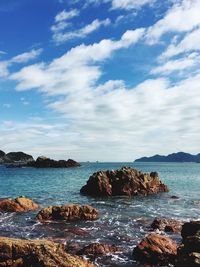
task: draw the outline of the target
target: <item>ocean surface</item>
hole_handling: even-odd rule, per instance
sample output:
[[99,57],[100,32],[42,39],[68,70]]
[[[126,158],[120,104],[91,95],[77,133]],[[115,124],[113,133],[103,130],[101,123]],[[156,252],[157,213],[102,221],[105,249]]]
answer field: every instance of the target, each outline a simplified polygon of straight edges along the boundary
[[[41,224],[36,221],[35,217],[38,211],[32,211],[27,213],[15,214],[0,214],[0,236],[4,236],[33,239],[45,238],[68,244],[72,244],[77,243],[81,246],[86,245],[92,242],[100,242],[121,247],[122,252],[115,255],[109,255],[103,258],[98,258],[94,261],[101,266],[119,267],[122,266],[138,266],[131,258],[132,250],[141,238],[148,234],[150,230],[149,226],[155,217],[162,217],[173,218],[184,221],[192,219],[200,219],[200,164],[194,163],[86,163],[82,163],[81,167],[68,169],[41,169],[27,168],[9,169],[0,164],[0,198],[15,197],[22,195],[26,196],[32,199],[43,207],[51,205],[70,203],[89,204],[98,209],[100,217],[97,221],[91,222],[67,223],[51,223]],[[144,197],[137,197],[131,198],[127,197],[101,198],[95,198],[83,196],[79,193],[80,189],[86,182],[91,174],[99,170],[117,169],[123,166],[129,166],[145,172],[157,171],[162,181],[169,186],[170,192]],[[176,235],[170,236],[180,242],[180,236]],[[178,199],[170,198],[177,195]]]

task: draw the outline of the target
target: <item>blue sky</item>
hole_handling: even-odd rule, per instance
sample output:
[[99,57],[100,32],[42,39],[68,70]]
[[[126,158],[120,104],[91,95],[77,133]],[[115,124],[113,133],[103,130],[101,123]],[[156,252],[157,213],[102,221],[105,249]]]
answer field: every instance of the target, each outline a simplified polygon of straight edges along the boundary
[[140,156],[156,154],[166,154],[176,151],[199,152],[200,108],[200,53],[200,0],[168,0],[164,1],[154,0],[71,0],[1,0],[0,7],[0,128],[0,149],[7,151],[24,151],[35,156],[44,155],[54,158],[73,158],[80,161],[131,161]]

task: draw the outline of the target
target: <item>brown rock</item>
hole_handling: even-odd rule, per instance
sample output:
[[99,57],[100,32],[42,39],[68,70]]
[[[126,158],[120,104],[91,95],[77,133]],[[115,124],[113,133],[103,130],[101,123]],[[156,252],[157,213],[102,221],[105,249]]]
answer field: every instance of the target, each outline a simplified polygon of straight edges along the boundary
[[166,264],[174,262],[176,254],[177,254],[177,246],[176,242],[165,236],[158,235],[154,234],[150,234],[152,235],[149,235],[140,242],[135,248],[133,252],[133,257],[137,260],[143,263],[154,264]]
[[16,239],[12,238],[0,237],[0,267],[60,267],[95,267],[95,265],[77,256],[73,256],[65,252],[63,245],[55,243],[50,241],[44,240],[24,240]]
[[143,173],[132,168],[128,167],[124,167],[119,170],[111,171],[100,171],[93,174],[88,180],[86,185],[81,188],[80,192],[83,194],[93,196],[107,196],[128,195],[128,196],[143,195],[144,196],[160,192],[168,192],[167,186],[162,183],[159,178],[157,173],[153,172],[149,174]]
[[160,219],[156,218],[151,225],[151,226],[154,230],[157,229],[161,230],[161,231],[177,233],[181,233],[182,225],[182,223],[178,221],[173,219],[161,218]]
[[37,218],[40,222],[55,220],[73,221],[86,220],[95,220],[98,218],[98,214],[97,210],[92,207],[88,205],[84,205],[82,206],[75,204],[71,204],[67,205],[55,206],[50,206],[46,208],[44,208],[38,213]]
[[190,221],[192,222],[188,222],[183,225],[181,233],[183,240],[189,236],[192,236],[197,234],[200,233],[200,221]]
[[6,199],[0,200],[0,212],[23,212],[36,209],[39,207],[38,204],[35,203],[30,199],[23,196],[22,196],[15,199]]
[[96,256],[105,255],[107,254],[119,252],[120,250],[119,248],[113,245],[109,245],[98,243],[92,243],[80,250],[77,254],[79,255]]
[[196,267],[200,267],[200,221],[190,221],[192,222],[185,223],[182,228],[182,232],[181,232],[183,239],[183,244],[179,247],[178,252],[177,262],[176,266],[179,267],[190,267],[188,266]]

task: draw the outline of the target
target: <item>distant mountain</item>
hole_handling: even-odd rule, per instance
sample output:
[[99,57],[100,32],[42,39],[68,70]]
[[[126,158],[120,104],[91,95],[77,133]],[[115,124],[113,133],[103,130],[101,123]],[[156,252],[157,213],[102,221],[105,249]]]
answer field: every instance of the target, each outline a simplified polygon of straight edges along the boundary
[[196,155],[188,154],[190,153],[180,152],[176,152],[178,153],[173,153],[166,156],[160,155],[158,155],[158,154],[151,157],[143,157],[135,160],[135,162],[200,162],[200,153]]

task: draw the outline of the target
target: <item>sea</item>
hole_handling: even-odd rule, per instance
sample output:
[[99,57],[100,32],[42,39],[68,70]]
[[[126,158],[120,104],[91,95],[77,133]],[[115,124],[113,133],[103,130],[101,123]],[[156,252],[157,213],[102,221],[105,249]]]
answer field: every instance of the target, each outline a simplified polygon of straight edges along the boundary
[[[0,236],[12,237],[26,239],[47,239],[62,243],[73,247],[75,243],[82,247],[94,242],[99,242],[120,247],[121,251],[117,254],[91,259],[100,266],[119,267],[140,266],[132,258],[132,251],[141,239],[151,232],[150,226],[153,220],[157,217],[173,218],[184,222],[192,220],[200,219],[200,164],[196,163],[148,163],[134,162],[130,163],[126,162],[120,163],[81,163],[81,167],[64,169],[52,169],[19,168],[13,169],[0,165],[0,198],[14,198],[21,195],[26,196],[32,199],[43,207],[51,205],[56,205],[72,203],[81,204],[88,204],[96,208],[99,212],[99,219],[91,222],[90,221],[70,223],[56,222],[42,224],[36,221],[36,215],[38,211],[32,211],[25,213],[8,213],[0,214]],[[162,193],[145,197],[120,197],[96,198],[84,196],[80,194],[81,187],[85,185],[90,175],[99,170],[115,170],[124,166],[129,166],[145,172],[149,172],[154,171],[158,172],[161,179],[170,189],[169,193]],[[170,234],[171,238],[175,239],[178,243],[181,242],[181,237],[176,234]]]

